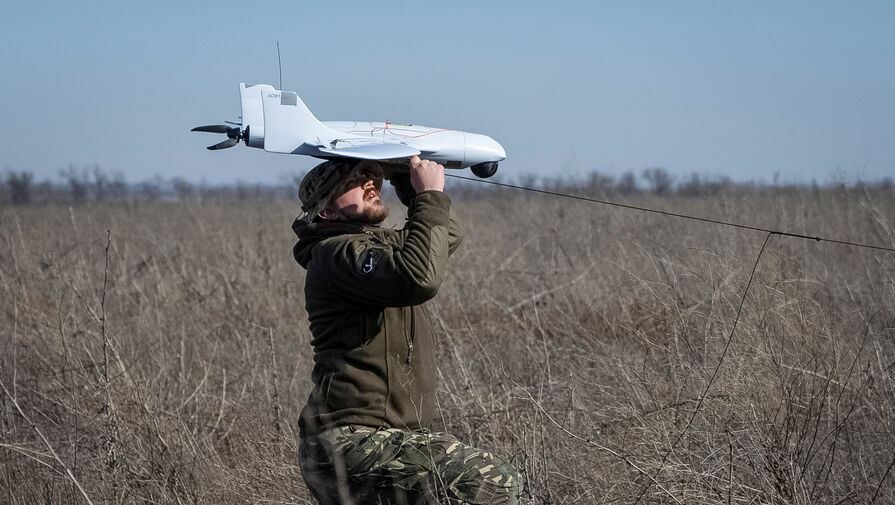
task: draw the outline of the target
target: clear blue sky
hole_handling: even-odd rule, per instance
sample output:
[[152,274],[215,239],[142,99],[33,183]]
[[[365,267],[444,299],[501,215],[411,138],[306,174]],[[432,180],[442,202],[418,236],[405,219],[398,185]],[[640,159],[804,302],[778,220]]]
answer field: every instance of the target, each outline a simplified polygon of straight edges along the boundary
[[579,174],[596,169],[613,175],[661,165],[674,174],[696,173],[745,180],[819,181],[859,177],[868,181],[895,174],[895,2],[719,2],[715,1],[671,2],[420,2],[39,2],[4,2],[0,15],[0,170],[27,170],[52,179],[63,166],[99,164],[106,171],[122,171],[132,183],[157,174],[213,182],[269,182],[314,165],[314,160],[239,147],[218,152],[204,150],[217,136],[188,132],[192,126],[238,119],[238,82],[278,84],[276,40],[282,50],[284,88],[296,90],[320,120],[388,120],[486,133],[501,142],[509,154],[499,174]]

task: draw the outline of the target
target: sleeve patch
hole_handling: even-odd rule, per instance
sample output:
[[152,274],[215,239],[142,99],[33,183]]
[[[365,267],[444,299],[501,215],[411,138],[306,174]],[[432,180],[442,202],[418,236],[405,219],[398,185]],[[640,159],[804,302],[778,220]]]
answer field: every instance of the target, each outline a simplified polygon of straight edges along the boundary
[[358,272],[362,275],[369,276],[373,274],[379,261],[381,251],[375,248],[371,248],[364,254],[359,256],[359,261],[357,265]]

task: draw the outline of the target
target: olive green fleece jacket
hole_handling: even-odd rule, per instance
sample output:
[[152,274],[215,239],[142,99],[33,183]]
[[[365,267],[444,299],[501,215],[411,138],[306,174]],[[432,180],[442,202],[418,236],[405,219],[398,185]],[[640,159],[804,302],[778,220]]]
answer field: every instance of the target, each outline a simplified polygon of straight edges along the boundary
[[435,295],[444,277],[448,257],[461,243],[461,230],[450,211],[450,198],[441,191],[426,191],[409,200],[408,221],[403,229],[396,230],[345,222],[296,222],[293,227],[299,239],[294,248],[295,259],[306,269],[305,296],[314,352],[313,389],[300,417],[301,436],[311,435],[333,427],[349,424],[416,430],[430,426],[434,407],[435,356],[434,352],[435,332],[425,303]]

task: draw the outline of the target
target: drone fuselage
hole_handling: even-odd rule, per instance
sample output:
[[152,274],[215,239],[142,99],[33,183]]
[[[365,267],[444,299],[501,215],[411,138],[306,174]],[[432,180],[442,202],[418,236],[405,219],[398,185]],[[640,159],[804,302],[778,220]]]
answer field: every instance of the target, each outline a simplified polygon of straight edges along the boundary
[[335,139],[333,147],[340,148],[364,145],[370,142],[378,142],[388,144],[402,144],[419,150],[422,158],[435,161],[449,168],[465,168],[482,163],[502,161],[506,156],[503,147],[493,139],[485,135],[455,130],[434,128],[425,126],[384,122],[324,121],[323,124],[335,131],[345,134],[345,138]]

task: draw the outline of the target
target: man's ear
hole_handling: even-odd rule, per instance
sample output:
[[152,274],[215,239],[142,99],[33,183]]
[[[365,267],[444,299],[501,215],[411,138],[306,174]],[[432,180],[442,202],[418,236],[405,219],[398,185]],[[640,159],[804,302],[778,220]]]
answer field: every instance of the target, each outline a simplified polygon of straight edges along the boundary
[[327,221],[336,220],[337,216],[337,212],[332,209],[327,204],[318,214],[319,217]]

